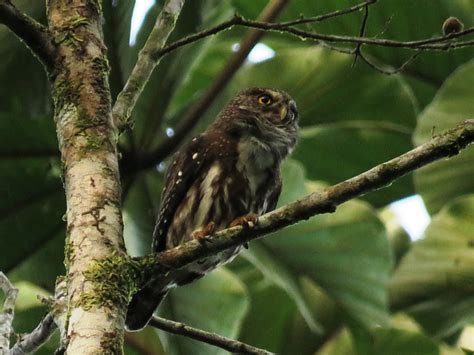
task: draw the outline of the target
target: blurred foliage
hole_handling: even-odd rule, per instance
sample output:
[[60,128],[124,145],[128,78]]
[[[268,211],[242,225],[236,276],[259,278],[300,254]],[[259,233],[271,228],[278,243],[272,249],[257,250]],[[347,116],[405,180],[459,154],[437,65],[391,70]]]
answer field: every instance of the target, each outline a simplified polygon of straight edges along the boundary
[[[191,285],[174,290],[159,309],[163,315],[282,354],[384,354],[449,355],[463,354],[456,346],[459,335],[466,326],[474,323],[474,178],[474,147],[469,148],[457,157],[429,165],[385,188],[343,205],[332,215],[318,216],[250,245],[250,249],[226,267]],[[353,66],[353,57],[319,48],[314,43],[271,32],[261,41],[276,51],[274,58],[258,63],[246,62],[195,129],[195,133],[207,127],[224,103],[238,90],[251,85],[266,85],[287,90],[297,101],[301,115],[301,140],[291,160],[284,165],[284,190],[279,204],[286,204],[307,193],[352,176],[417,146],[441,131],[474,116],[474,50],[470,48],[456,51],[425,52],[402,73],[386,77],[359,61]],[[5,27],[0,27],[0,216],[0,267],[21,290],[14,330],[25,333],[34,327],[47,310],[35,297],[52,291],[55,277],[64,273],[63,258],[65,204],[61,178],[61,169],[46,75],[36,59]],[[181,49],[166,56],[152,76],[133,113],[135,128],[120,138],[124,166],[150,152],[166,137],[166,128],[175,126],[186,109],[195,102],[232,55],[232,45],[239,42],[245,30],[236,28]],[[366,35],[402,40],[415,40],[440,35],[442,22],[449,16],[457,16],[468,27],[473,26],[474,0],[386,0],[370,7]],[[125,237],[131,255],[148,253],[166,161],[147,171],[128,172],[123,181]],[[148,12],[134,46],[128,44],[134,2],[104,0],[104,28],[111,67],[110,81],[113,98],[120,91],[154,22],[162,1]],[[170,41],[219,23],[236,12],[255,19],[267,0],[195,0],[187,2]],[[223,350],[151,329],[126,335],[126,354],[221,354]],[[433,219],[421,241],[412,242],[386,209],[390,203],[413,194],[421,194]],[[356,0],[291,1],[280,17],[285,20],[324,13],[355,4]],[[357,35],[363,11],[301,28],[330,34]],[[383,68],[398,68],[412,52],[396,48],[364,46],[363,51]],[[44,21],[44,2],[19,0],[14,3],[40,21]],[[56,335],[38,354],[51,354],[58,340]]]

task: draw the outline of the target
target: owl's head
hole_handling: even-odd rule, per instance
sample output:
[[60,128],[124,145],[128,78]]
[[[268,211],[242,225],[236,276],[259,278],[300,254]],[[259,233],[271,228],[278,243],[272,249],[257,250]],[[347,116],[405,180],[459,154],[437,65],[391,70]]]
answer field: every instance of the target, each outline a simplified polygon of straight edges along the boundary
[[253,87],[240,92],[221,112],[216,123],[217,125],[239,133],[243,135],[251,135],[278,150],[284,155],[288,154],[296,144],[298,131],[298,114],[295,102],[286,92],[280,90],[269,88]]

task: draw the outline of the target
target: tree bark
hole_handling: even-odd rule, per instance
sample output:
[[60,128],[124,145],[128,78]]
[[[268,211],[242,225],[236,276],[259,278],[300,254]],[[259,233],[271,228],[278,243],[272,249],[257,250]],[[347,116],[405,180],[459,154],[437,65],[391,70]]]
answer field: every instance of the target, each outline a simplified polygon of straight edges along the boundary
[[117,152],[117,129],[114,125],[111,112],[111,98],[108,83],[108,65],[102,29],[102,12],[100,0],[73,0],[69,1],[47,0],[49,29],[57,46],[54,65],[50,73],[55,111],[55,119],[63,166],[63,174],[67,203],[67,234],[65,254],[65,262],[67,269],[68,297],[67,332],[67,354],[116,354],[122,352],[124,321],[128,292],[118,278],[122,275],[109,275],[108,280],[100,279],[96,262],[113,255],[118,257],[125,254],[121,208],[121,196]]

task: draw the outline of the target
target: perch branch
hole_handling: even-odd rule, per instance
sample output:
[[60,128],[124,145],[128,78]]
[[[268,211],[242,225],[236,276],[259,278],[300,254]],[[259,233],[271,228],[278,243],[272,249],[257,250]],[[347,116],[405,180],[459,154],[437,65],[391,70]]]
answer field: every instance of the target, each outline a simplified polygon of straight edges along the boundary
[[153,53],[162,48],[165,44],[170,34],[173,30],[185,0],[167,0],[158,16],[155,24],[143,48],[140,52],[137,62],[123,89],[118,96],[113,109],[113,114],[116,125],[122,128],[128,125],[132,110],[151,74],[160,61],[153,58]]
[[0,271],[0,287],[3,291],[5,295],[5,299],[2,312],[0,312],[0,354],[3,354],[7,352],[9,348],[10,335],[12,334],[13,330],[12,323],[14,316],[14,308],[16,300],[18,294],[18,290],[12,285],[4,273]]
[[[201,96],[199,100],[187,110],[180,121],[179,125],[175,130],[175,134],[171,137],[165,138],[155,150],[150,154],[145,156],[134,164],[134,169],[141,170],[150,167],[161,161],[173,152],[178,147],[219,95],[245,61],[248,55],[264,34],[262,31],[254,29],[247,33],[239,44],[239,48],[227,62],[216,78]],[[258,18],[262,22],[264,23],[273,21],[288,3],[290,0],[273,0],[263,9]],[[160,58],[163,54],[157,54]]]
[[254,347],[242,342],[221,336],[217,334],[194,328],[182,323],[169,320],[154,316],[150,321],[149,325],[155,328],[171,333],[184,336],[222,348],[232,353],[245,354],[273,354],[265,350]]
[[456,155],[463,149],[474,141],[474,120],[470,119],[452,129],[448,130],[416,148],[389,161],[381,164],[359,175],[327,188],[309,195],[260,217],[257,225],[251,229],[238,226],[226,229],[207,237],[205,241],[192,240],[179,246],[160,253],[135,259],[151,266],[147,270],[153,275],[158,275],[182,267],[187,264],[232,247],[240,245],[318,214],[334,212],[337,206],[347,201],[388,185],[400,177],[434,161],[439,159]]
[[54,60],[56,48],[52,40],[46,27],[42,25],[30,17],[20,11],[12,4],[10,0],[0,0],[0,23],[6,26],[18,37],[25,43],[44,65],[48,69],[52,68]]
[[20,341],[18,341],[10,351],[8,355],[23,355],[33,353],[41,347],[45,343],[46,343],[53,333],[57,328],[56,324],[52,315],[49,312],[41,321],[37,327],[30,333],[22,337]]

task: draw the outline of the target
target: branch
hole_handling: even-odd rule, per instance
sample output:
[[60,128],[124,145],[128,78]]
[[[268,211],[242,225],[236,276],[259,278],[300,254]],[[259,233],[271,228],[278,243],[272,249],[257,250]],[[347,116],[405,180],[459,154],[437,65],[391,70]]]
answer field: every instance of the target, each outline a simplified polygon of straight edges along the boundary
[[150,321],[149,326],[175,334],[184,336],[222,348],[232,353],[245,354],[273,354],[265,350],[254,347],[242,342],[221,336],[217,334],[205,331],[188,326],[182,323],[169,320],[154,316]]
[[[210,107],[232,78],[237,71],[243,64],[248,55],[264,34],[264,32],[257,30],[250,30],[245,36],[239,44],[239,48],[228,61],[216,78],[201,96],[199,100],[187,110],[180,121],[179,126],[175,129],[175,133],[172,137],[164,139],[152,153],[143,157],[134,163],[134,169],[138,170],[142,170],[150,167],[161,161],[173,152],[181,144],[183,140],[197,124],[199,120]],[[289,0],[273,0],[263,9],[258,18],[264,23],[273,21],[283,9],[288,4]],[[217,27],[219,31],[225,30],[227,25],[235,20],[235,18]],[[159,59],[164,55],[163,52],[158,52],[154,55]],[[213,33],[208,33],[207,36],[211,35]],[[188,39],[195,36],[189,36]],[[186,41],[186,37],[183,41]]]
[[393,47],[413,49],[418,50],[422,49],[429,50],[442,50],[457,49],[474,45],[474,41],[454,42],[445,43],[450,40],[468,35],[474,32],[474,27],[458,32],[436,37],[414,41],[399,41],[374,37],[368,38],[360,36],[356,37],[350,36],[329,35],[305,31],[292,27],[299,24],[320,22],[327,19],[343,15],[360,9],[361,8],[375,3],[375,1],[368,1],[347,9],[315,17],[302,18],[298,20],[276,23],[267,23],[259,21],[248,20],[238,15],[236,15],[231,19],[209,29],[197,33],[172,43],[155,53],[156,57],[163,56],[179,48],[203,39],[236,26],[241,26],[259,29],[265,31],[285,33],[295,36],[301,39],[310,39],[321,42],[345,43],[359,45],[366,44],[385,47]]
[[319,214],[335,212],[337,206],[347,201],[388,185],[400,177],[421,167],[439,159],[456,155],[463,149],[474,141],[474,119],[466,121],[462,124],[435,137],[426,143],[400,156],[379,165],[357,176],[309,195],[260,217],[256,226],[250,229],[239,226],[226,229],[207,237],[204,242],[193,240],[176,247],[157,254],[134,259],[148,266],[146,270],[147,276],[154,277],[229,248],[240,245]]
[[10,335],[12,334],[13,330],[12,323],[14,316],[14,308],[16,300],[18,294],[18,290],[11,284],[6,275],[2,272],[0,272],[0,287],[3,291],[6,297],[4,303],[2,312],[0,312],[0,354],[3,354],[7,352],[9,348]]
[[0,0],[0,23],[6,26],[29,47],[32,52],[34,53],[47,69],[51,69],[53,65],[56,49],[52,39],[46,27],[45,27],[36,21],[20,11],[8,0]]
[[32,353],[39,349],[51,336],[57,328],[57,326],[51,313],[48,313],[41,321],[37,327],[29,334],[21,338],[10,351],[8,355],[22,355]]
[[[235,16],[235,17],[214,27],[183,38],[170,44],[154,53],[155,57],[161,57],[179,48],[216,34],[237,25],[236,20],[239,16]],[[296,20],[278,23],[282,26],[292,26],[301,24],[322,22],[322,21],[355,12],[369,5],[375,4],[378,0],[369,0],[348,8],[317,16],[311,17],[306,17]],[[270,22],[270,20],[263,20],[262,14],[258,17],[263,22]]]
[[129,124],[131,113],[143,89],[155,68],[159,63],[161,58],[154,59],[153,54],[164,46],[170,34],[173,30],[185,0],[167,0],[158,16],[155,24],[143,48],[140,52],[137,62],[123,89],[118,96],[113,109],[113,115],[115,122],[118,127],[123,128]]

